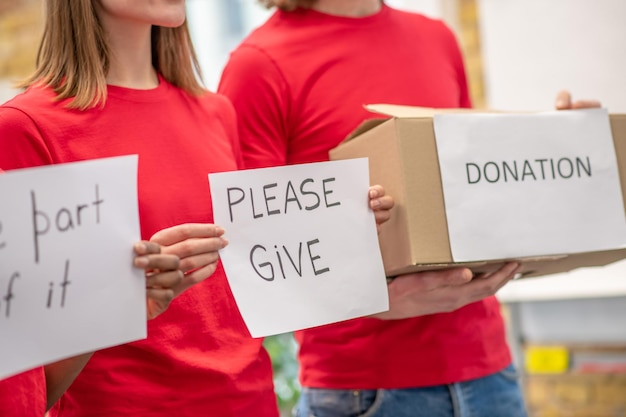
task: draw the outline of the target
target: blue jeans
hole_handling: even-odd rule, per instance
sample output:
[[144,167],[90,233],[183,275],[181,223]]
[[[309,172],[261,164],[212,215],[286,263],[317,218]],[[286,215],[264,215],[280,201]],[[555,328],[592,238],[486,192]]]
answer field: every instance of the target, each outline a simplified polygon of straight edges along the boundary
[[447,385],[420,388],[364,390],[340,390],[309,388],[303,388],[298,405],[294,411],[294,417],[527,417],[515,367],[511,365],[500,372],[483,378]]

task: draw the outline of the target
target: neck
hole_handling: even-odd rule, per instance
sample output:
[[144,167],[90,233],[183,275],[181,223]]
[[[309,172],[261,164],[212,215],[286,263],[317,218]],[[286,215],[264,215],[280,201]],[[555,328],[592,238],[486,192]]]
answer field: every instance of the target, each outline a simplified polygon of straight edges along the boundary
[[313,4],[312,9],[326,14],[338,16],[359,18],[375,14],[381,10],[382,6],[382,0],[318,0]]
[[106,78],[107,84],[136,89],[149,89],[156,88],[159,82],[156,72],[152,65],[151,32],[151,25],[139,25],[130,23],[126,25],[117,24],[113,27],[102,21],[106,33],[110,55],[110,66]]

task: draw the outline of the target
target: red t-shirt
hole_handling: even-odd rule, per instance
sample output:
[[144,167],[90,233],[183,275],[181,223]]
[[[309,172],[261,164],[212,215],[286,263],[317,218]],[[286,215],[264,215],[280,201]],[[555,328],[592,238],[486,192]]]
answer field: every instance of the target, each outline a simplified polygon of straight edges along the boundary
[[[232,54],[223,74],[219,90],[231,99],[237,111],[244,159],[247,168],[323,161],[328,159],[328,151],[338,144],[366,118],[378,117],[364,110],[363,104],[386,103],[433,107],[471,107],[462,57],[453,33],[441,22],[416,14],[399,11],[384,5],[380,13],[362,18],[339,17],[302,9],[291,12],[277,11],[266,23],[251,34]],[[511,361],[497,299],[491,297],[450,313],[393,321],[364,318],[298,332],[296,336],[299,343],[300,379],[303,386],[329,388],[392,388],[429,386],[481,377],[502,369]]]
[[0,416],[5,417],[42,417],[46,411],[46,386],[43,368],[40,367],[0,381]]
[[[53,102],[54,94],[48,89],[32,88],[0,107],[0,167],[11,169],[131,154],[139,154],[138,193],[142,239],[150,238],[156,231],[182,223],[212,223],[213,217],[207,173],[238,169],[240,157],[236,133],[236,120],[232,105],[222,96],[210,93],[194,98],[162,79],[157,89],[135,90],[109,86],[106,106],[85,111],[64,109],[65,102]],[[65,417],[80,416],[193,417],[210,415],[223,417],[249,415],[268,417],[278,416],[269,358],[260,340],[251,338],[240,315],[220,264],[213,276],[178,296],[164,314],[148,322],[148,339],[96,352],[84,370],[50,414]]]

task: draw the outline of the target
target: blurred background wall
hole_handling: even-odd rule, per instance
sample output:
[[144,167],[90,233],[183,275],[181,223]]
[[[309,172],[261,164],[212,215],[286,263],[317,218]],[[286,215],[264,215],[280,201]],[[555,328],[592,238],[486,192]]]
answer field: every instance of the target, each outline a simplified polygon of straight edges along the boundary
[[[464,53],[473,101],[476,107],[510,110],[551,110],[557,90],[569,89],[576,98],[597,98],[612,112],[626,112],[626,26],[623,22],[626,11],[625,0],[388,0],[389,5],[443,19],[456,33]],[[604,268],[581,270],[548,278],[522,280],[508,285],[499,294],[507,320],[511,346],[521,372],[531,417],[625,417],[626,411],[626,262],[621,262]],[[229,52],[252,29],[263,22],[271,14],[252,0],[187,0],[189,21],[206,85],[214,91]],[[11,84],[32,72],[42,28],[42,0],[0,0],[0,103],[18,93]],[[277,396],[286,411],[298,396],[297,367],[294,358],[296,347],[290,334],[266,339],[266,344],[275,362]]]

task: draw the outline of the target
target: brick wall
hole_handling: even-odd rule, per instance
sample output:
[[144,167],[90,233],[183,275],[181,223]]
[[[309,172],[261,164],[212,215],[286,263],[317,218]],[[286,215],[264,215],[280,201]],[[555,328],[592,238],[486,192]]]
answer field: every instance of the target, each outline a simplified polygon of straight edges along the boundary
[[38,45],[42,31],[43,19],[42,0],[1,0],[0,5],[0,79],[16,80],[25,77],[34,69]]
[[483,108],[486,106],[485,97],[482,58],[481,53],[479,23],[479,12],[476,0],[456,0],[458,3],[457,7],[460,36],[459,40],[464,56],[469,85],[471,95],[474,107],[479,108]]
[[626,373],[606,372],[590,373],[568,372],[561,374],[529,374],[525,375],[525,392],[530,417],[626,417]]

